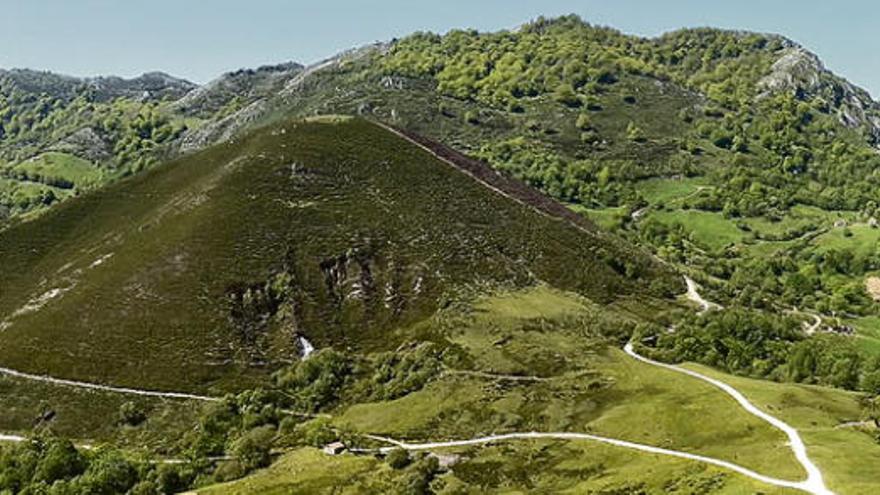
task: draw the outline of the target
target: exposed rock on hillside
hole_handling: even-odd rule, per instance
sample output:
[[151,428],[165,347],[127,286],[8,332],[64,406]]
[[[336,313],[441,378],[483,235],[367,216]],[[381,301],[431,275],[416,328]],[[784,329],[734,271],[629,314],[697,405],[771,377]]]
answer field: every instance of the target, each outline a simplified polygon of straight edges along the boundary
[[140,100],[147,100],[178,99],[198,87],[196,84],[183,79],[174,77],[161,72],[151,72],[132,79],[125,79],[118,77],[101,77],[85,79],[86,85],[95,91],[99,100],[111,100],[115,98],[124,97]]
[[791,92],[800,98],[822,98],[830,110],[836,112],[842,125],[852,128],[863,128],[875,145],[880,139],[880,107],[866,91],[829,71],[817,56],[802,47],[795,45],[785,50],[782,55],[773,65],[769,74],[759,81],[759,88],[766,93]]
[[194,89],[173,104],[173,109],[188,115],[194,115],[209,117],[234,101],[240,101],[245,102],[271,95],[280,89],[286,81],[302,71],[304,67],[300,64],[291,62],[281,64],[261,67],[254,69],[244,69],[227,73],[203,86]]
[[50,148],[51,151],[70,153],[93,162],[98,162],[110,159],[112,155],[110,144],[91,127],[83,127],[64,138],[55,145]]

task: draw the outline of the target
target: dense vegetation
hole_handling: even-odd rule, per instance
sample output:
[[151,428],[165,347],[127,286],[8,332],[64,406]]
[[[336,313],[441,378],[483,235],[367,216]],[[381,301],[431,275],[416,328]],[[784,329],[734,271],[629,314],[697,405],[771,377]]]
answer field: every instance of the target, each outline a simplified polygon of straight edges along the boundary
[[[76,199],[35,220],[19,223],[0,233],[0,312],[4,313],[1,356],[6,366],[59,376],[126,385],[225,392],[262,378],[300,352],[297,337],[303,335],[316,345],[391,350],[401,341],[387,332],[418,323],[470,284],[530,285],[542,281],[607,303],[632,295],[666,297],[681,290],[681,282],[645,254],[615,238],[542,215],[499,194],[377,126],[358,119],[334,125],[293,121],[285,122]],[[62,359],[59,349],[76,348],[79,360]],[[394,388],[377,392],[391,397],[403,392]],[[54,285],[41,285],[48,275]],[[127,350],[138,348],[136,360]]]
[[[558,198],[585,204],[612,206],[625,203],[637,206],[638,199],[615,191],[640,178],[679,174],[708,174],[718,187],[695,200],[695,207],[736,217],[778,214],[795,204],[810,204],[829,209],[856,209],[874,198],[878,160],[863,137],[845,128],[837,119],[838,101],[828,101],[827,95],[790,92],[766,93],[762,81],[775,61],[790,50],[793,44],[779,37],[708,29],[678,31],[655,39],[635,38],[607,28],[595,28],[574,17],[534,21],[517,32],[483,33],[456,30],[446,35],[418,34],[399,41],[382,64],[387,73],[411,77],[433,77],[441,94],[524,113],[532,101],[546,99],[569,111],[570,126],[582,132],[581,138],[588,148],[604,141],[629,141],[627,147],[638,148],[644,140],[663,140],[687,152],[659,167],[653,163],[648,167],[636,160],[577,159],[570,150],[554,151],[539,143],[554,139],[533,135],[488,148],[485,156],[498,166],[533,182]],[[676,112],[686,131],[662,136],[648,134],[632,121],[612,137],[598,123],[604,95],[613,94],[638,107],[640,95],[623,93],[614,88],[641,77],[677,84],[702,95],[701,100]],[[728,166],[698,170],[687,157],[703,153],[708,146]]]
[[871,359],[847,338],[830,335],[821,335],[809,338],[805,336],[798,321],[792,317],[742,309],[733,309],[681,318],[672,332],[659,328],[643,329],[640,335],[643,340],[654,344],[649,348],[655,357],[674,362],[692,361],[702,363],[734,373],[761,378],[823,385],[880,394],[880,360]]
[[0,450],[0,489],[7,493],[64,495],[85,493],[102,494],[128,493],[142,495],[178,492],[188,485],[177,467],[169,465],[155,465],[142,460],[132,459],[115,450],[107,449],[92,451],[78,449],[67,440],[54,437],[38,437],[33,440]]
[[[31,71],[2,71],[0,75],[0,163],[9,163],[8,168],[0,167],[0,175],[8,181],[0,184],[0,205],[7,216],[31,210],[38,206],[49,205],[64,196],[58,190],[82,191],[115,177],[141,170],[158,161],[163,146],[180,136],[188,124],[168,110],[167,100],[181,96],[192,88],[192,84],[159,75],[147,75],[128,81],[109,79],[90,81]],[[57,152],[67,160],[84,160],[86,170],[102,176],[100,181],[82,181],[70,175],[72,168],[61,166],[49,173],[30,174],[14,166],[50,151]],[[168,81],[152,81],[154,76]]]
[[[337,405],[342,395],[346,395],[346,403],[391,398],[418,390],[439,373],[441,354],[434,344],[414,344],[410,350],[378,354],[374,359],[361,359],[326,348],[309,359],[279,371],[269,386],[225,397],[222,401],[206,406],[199,419],[197,428],[175,448],[184,456],[175,462],[156,462],[109,448],[94,450],[77,448],[68,440],[44,433],[13,447],[0,449],[0,489],[12,493],[32,494],[129,493],[139,495],[177,493],[191,486],[237,479],[256,469],[269,466],[275,446],[289,449],[304,445],[320,447],[345,435],[322,418],[312,419],[289,411],[323,411]],[[131,401],[120,407],[120,421],[135,428],[147,418]],[[408,458],[398,469],[410,463]]]
[[[80,79],[43,72],[24,70],[0,71],[0,220],[45,207],[65,198],[150,167],[178,153],[182,137],[208,122],[216,122],[258,97],[275,91],[279,74],[290,76],[302,68],[294,63],[226,74],[205,91],[193,84],[159,73],[146,74],[134,79],[104,78]],[[29,162],[42,160],[46,156],[55,156],[60,165],[35,174],[27,170]]]

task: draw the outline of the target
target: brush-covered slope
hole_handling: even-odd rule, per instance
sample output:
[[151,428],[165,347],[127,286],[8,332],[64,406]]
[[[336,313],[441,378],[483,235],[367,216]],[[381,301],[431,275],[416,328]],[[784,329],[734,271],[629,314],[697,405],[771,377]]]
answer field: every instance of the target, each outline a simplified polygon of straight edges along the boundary
[[73,200],[35,220],[19,223],[0,233],[0,363],[13,368],[71,378],[153,388],[203,389],[233,387],[299,357],[298,335],[305,336],[318,347],[385,349],[402,337],[389,330],[404,329],[435,312],[447,296],[479,284],[527,285],[540,280],[605,303],[629,294],[667,294],[680,288],[653,260],[611,238],[548,215],[506,197],[396,135],[364,120],[339,123],[284,122]]

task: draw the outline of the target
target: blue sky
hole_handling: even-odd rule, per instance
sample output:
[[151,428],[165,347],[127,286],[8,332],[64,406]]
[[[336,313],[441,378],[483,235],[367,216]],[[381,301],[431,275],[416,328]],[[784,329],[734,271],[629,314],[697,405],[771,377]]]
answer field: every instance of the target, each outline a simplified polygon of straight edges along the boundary
[[714,26],[780,33],[797,40],[820,55],[831,69],[880,96],[880,53],[875,25],[880,17],[880,3],[875,0],[797,1],[767,0],[549,0],[533,1],[511,0],[375,0],[371,1],[333,0],[284,1],[280,0],[0,0],[0,67],[27,67],[80,75],[115,74],[129,77],[149,70],[160,70],[203,83],[225,71],[290,60],[310,63],[355,45],[401,36],[416,30],[443,32],[456,26],[490,30],[513,27],[536,16],[575,13],[595,24],[609,25],[629,33],[651,36],[681,27]]

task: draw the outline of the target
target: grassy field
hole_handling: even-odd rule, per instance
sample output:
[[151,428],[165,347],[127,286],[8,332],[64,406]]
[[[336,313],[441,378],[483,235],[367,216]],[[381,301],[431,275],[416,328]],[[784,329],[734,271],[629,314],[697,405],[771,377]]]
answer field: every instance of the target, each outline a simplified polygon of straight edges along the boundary
[[9,204],[17,205],[35,203],[39,203],[50,191],[56,198],[63,199],[72,196],[73,192],[68,189],[63,189],[36,182],[21,181],[1,176],[0,177],[0,195],[8,199]]
[[849,250],[858,254],[867,254],[875,252],[878,241],[880,241],[880,229],[871,227],[865,224],[856,224],[843,228],[836,228],[819,237],[814,241],[817,251],[822,252],[832,249],[843,250]]
[[[103,182],[106,172],[85,160],[69,154],[54,152],[48,152],[20,163],[10,169],[14,172],[22,172],[35,178],[35,182],[51,181],[60,179],[69,182],[74,187],[81,190],[96,186]],[[42,181],[36,177],[43,178]]]
[[335,494],[386,493],[390,488],[391,469],[384,464],[369,456],[356,456],[346,455],[334,457],[327,456],[317,449],[304,448],[283,456],[270,467],[242,480],[201,489],[198,493],[208,495],[244,495],[248,494],[277,495],[296,493],[331,493]]
[[664,210],[650,213],[652,217],[666,224],[679,224],[683,226],[686,232],[690,232],[693,241],[704,248],[713,249],[719,249],[729,245],[741,242],[744,237],[743,232],[737,227],[733,221],[724,218],[721,213],[696,210]]
[[840,494],[866,495],[876,493],[878,483],[876,466],[880,463],[880,445],[871,436],[851,428],[838,427],[843,423],[860,420],[862,416],[857,394],[826,388],[802,385],[782,384],[727,375],[703,366],[687,365],[703,373],[722,379],[742,392],[759,407],[789,423],[800,431],[811,457],[821,469],[830,488]]
[[650,179],[637,182],[634,186],[649,204],[654,205],[661,204],[670,206],[677,201],[692,195],[702,189],[709,186],[709,182],[705,178],[699,177],[689,178],[670,179],[664,178]]
[[[506,431],[581,431],[722,458],[777,477],[797,479],[804,474],[785,444],[785,435],[746,413],[713,387],[683,376],[636,362],[616,349],[608,350],[594,342],[564,331],[545,333],[527,329],[536,319],[565,321],[575,310],[591,317],[596,312],[575,299],[563,304],[545,304],[564,296],[539,288],[528,292],[492,298],[476,304],[474,314],[466,327],[456,323],[452,340],[470,351],[477,369],[488,373],[551,376],[551,381],[516,383],[453,375],[397,401],[354,405],[334,421],[358,430],[417,440],[456,438]],[[521,356],[553,356],[556,369],[548,369],[548,362],[524,362]]]
[[[175,452],[175,441],[192,428],[203,403],[179,400],[171,400],[127,395],[48,384],[6,376],[0,376],[0,432],[19,434],[25,436],[36,431],[49,431],[72,439],[79,444],[99,445],[108,443],[127,449],[160,453]],[[126,425],[121,422],[119,412],[122,405],[131,401],[147,417],[143,423],[136,425]]]
[[109,177],[109,172],[103,171],[87,161],[72,155],[58,152],[47,152],[15,164],[0,164],[0,205],[5,205],[10,215],[22,215],[23,219],[32,218],[39,215],[51,205],[80,193],[105,183]]
[[582,205],[572,204],[568,207],[578,213],[585,216],[599,226],[607,230],[612,231],[621,224],[621,220],[627,215],[626,209],[622,208],[611,208],[595,209],[587,208]]
[[880,356],[880,317],[876,316],[867,316],[845,321],[851,325],[855,328],[857,333],[856,338],[859,338],[860,347],[870,352],[875,355]]
[[[460,314],[441,316],[436,324],[473,357],[470,370],[488,373],[482,376],[448,373],[421,390],[397,400],[358,404],[339,411],[332,422],[357,432],[381,434],[414,441],[456,439],[509,431],[582,431],[721,458],[778,478],[801,479],[804,473],[787,446],[785,435],[742,410],[731,398],[711,385],[633,360],[613,346],[608,348],[592,335],[582,321],[600,319],[603,308],[545,286],[480,299]],[[490,446],[446,449],[461,454],[461,461],[431,483],[437,493],[558,493],[793,494],[799,492],[775,489],[718,468],[585,441],[514,441]],[[856,395],[823,388],[771,383],[730,376],[702,367],[694,367],[740,388],[759,406],[802,430],[809,451],[839,494],[868,494],[876,479],[875,467],[880,448],[867,434],[834,426],[860,417]],[[299,449],[282,456],[276,464],[241,481],[207,488],[199,493],[355,493],[359,490],[389,490],[402,476],[370,455],[328,457],[312,449]],[[540,355],[550,351],[562,365],[551,371],[545,362],[525,363],[521,355]],[[509,381],[490,374],[542,375],[542,381]],[[864,463],[852,462],[856,454]]]
[[[749,480],[735,478],[720,470],[666,457],[641,454],[596,444],[573,442],[525,441],[456,451],[466,459],[438,477],[430,484],[434,493],[451,495],[488,493],[511,494],[539,493],[652,494],[696,494],[737,495],[747,493],[760,493],[766,495],[796,495],[796,491],[769,488]],[[194,492],[207,495],[220,494],[242,495],[304,493],[327,494],[394,493],[402,491],[399,481],[400,475],[385,464],[370,457],[347,454],[329,457],[314,449],[306,448],[285,454],[271,467],[239,481],[204,488]]]

